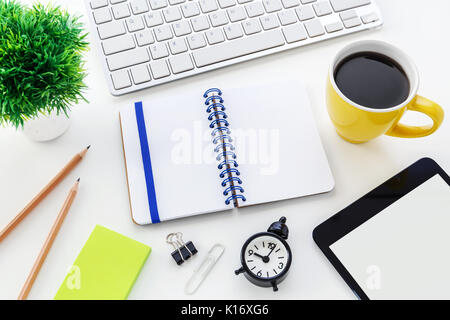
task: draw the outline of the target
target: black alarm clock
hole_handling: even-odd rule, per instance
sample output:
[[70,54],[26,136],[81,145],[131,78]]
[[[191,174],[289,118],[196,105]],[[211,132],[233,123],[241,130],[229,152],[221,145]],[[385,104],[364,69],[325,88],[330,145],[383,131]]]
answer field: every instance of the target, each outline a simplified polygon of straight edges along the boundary
[[278,284],[282,282],[286,277],[290,268],[292,260],[292,255],[290,247],[286,241],[288,237],[289,231],[286,225],[286,218],[282,217],[279,221],[272,223],[267,232],[258,233],[249,238],[242,247],[241,254],[241,259],[242,267],[234,272],[237,275],[243,273],[246,278],[255,285],[263,287],[273,287],[273,291],[278,291]]

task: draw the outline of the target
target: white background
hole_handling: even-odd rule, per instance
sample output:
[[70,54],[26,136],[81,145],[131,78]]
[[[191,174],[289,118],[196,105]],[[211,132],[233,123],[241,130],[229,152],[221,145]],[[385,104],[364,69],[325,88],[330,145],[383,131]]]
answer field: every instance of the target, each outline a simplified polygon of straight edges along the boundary
[[[449,76],[450,67],[448,34],[450,30],[447,22],[450,2],[443,0],[416,1],[410,0],[378,0],[386,23],[381,30],[365,32],[266,57],[122,97],[114,97],[109,94],[100,61],[94,47],[87,53],[88,89],[86,96],[90,103],[74,106],[72,115],[73,123],[68,132],[57,140],[47,143],[30,142],[22,133],[11,128],[0,128],[0,226],[6,225],[73,155],[89,144],[93,145],[86,158],[54,192],[0,244],[0,298],[15,300],[24,282],[71,185],[78,176],[82,178],[79,193],[30,294],[31,299],[53,299],[67,271],[97,223],[152,246],[153,251],[128,298],[133,299],[237,298],[241,299],[355,299],[351,292],[313,242],[311,234],[314,227],[399,171],[424,156],[433,157],[445,169],[450,170],[449,123],[445,121],[442,128],[431,137],[413,140],[384,137],[363,145],[352,145],[343,141],[336,135],[326,112],[324,92],[328,65],[338,50],[347,44],[360,39],[378,39],[391,42],[409,53],[418,65],[422,80],[420,93],[442,104],[445,110],[450,103]],[[241,209],[237,212],[227,212],[207,215],[145,227],[131,224],[118,118],[118,110],[121,105],[151,96],[159,97],[171,95],[182,90],[196,90],[219,83],[226,85],[247,85],[254,78],[282,78],[286,76],[297,77],[306,83],[319,130],[336,182],[336,189],[328,194]],[[236,277],[233,272],[239,265],[239,253],[242,245],[250,235],[266,229],[270,223],[283,215],[287,216],[291,234],[289,240],[294,256],[293,264],[289,275],[277,293],[251,285],[243,276]],[[194,296],[187,296],[182,292],[188,278],[204,257],[208,249],[216,242],[226,245],[226,252],[210,275]],[[186,240],[192,240],[200,250],[198,256],[181,267],[177,267],[170,256],[171,249],[165,242],[166,233],[175,231],[184,232]],[[80,0],[53,1],[68,8],[71,13],[85,14],[84,2]]]

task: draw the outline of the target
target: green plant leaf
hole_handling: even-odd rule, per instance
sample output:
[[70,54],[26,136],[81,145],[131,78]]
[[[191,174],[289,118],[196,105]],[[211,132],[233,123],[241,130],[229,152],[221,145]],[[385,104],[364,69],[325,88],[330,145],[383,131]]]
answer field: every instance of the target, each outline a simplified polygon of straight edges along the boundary
[[86,88],[84,81],[86,74],[84,67],[83,53],[88,50],[88,44],[83,26],[78,16],[72,16],[65,10],[50,5],[46,6],[36,3],[30,8],[25,6],[14,0],[0,0],[0,125],[11,124],[17,128],[23,125],[24,121],[54,110],[66,114],[72,105],[77,103],[81,100],[86,101],[83,93]]

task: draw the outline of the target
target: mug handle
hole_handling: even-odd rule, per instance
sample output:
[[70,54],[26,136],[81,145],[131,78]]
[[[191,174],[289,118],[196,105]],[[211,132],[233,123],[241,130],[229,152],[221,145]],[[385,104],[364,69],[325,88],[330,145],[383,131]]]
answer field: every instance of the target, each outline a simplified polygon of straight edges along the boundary
[[436,131],[441,125],[444,119],[444,112],[441,106],[434,102],[428,99],[421,96],[417,95],[415,99],[411,105],[407,107],[408,110],[420,112],[428,116],[433,120],[433,124],[422,126],[413,126],[405,125],[400,123],[396,123],[393,128],[388,131],[386,135],[395,137],[406,138],[415,138],[424,137],[430,135]]

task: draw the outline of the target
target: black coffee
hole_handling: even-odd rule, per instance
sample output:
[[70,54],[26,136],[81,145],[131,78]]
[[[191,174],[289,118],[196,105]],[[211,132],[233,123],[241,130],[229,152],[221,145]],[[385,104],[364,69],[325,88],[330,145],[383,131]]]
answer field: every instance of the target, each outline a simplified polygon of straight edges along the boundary
[[410,91],[410,84],[408,78],[400,65],[392,59],[382,54],[371,52],[361,52],[349,56],[342,61],[337,67],[334,75],[336,83],[341,92],[349,99],[358,104],[367,107],[377,109],[387,109],[398,105],[402,103],[408,98]]

